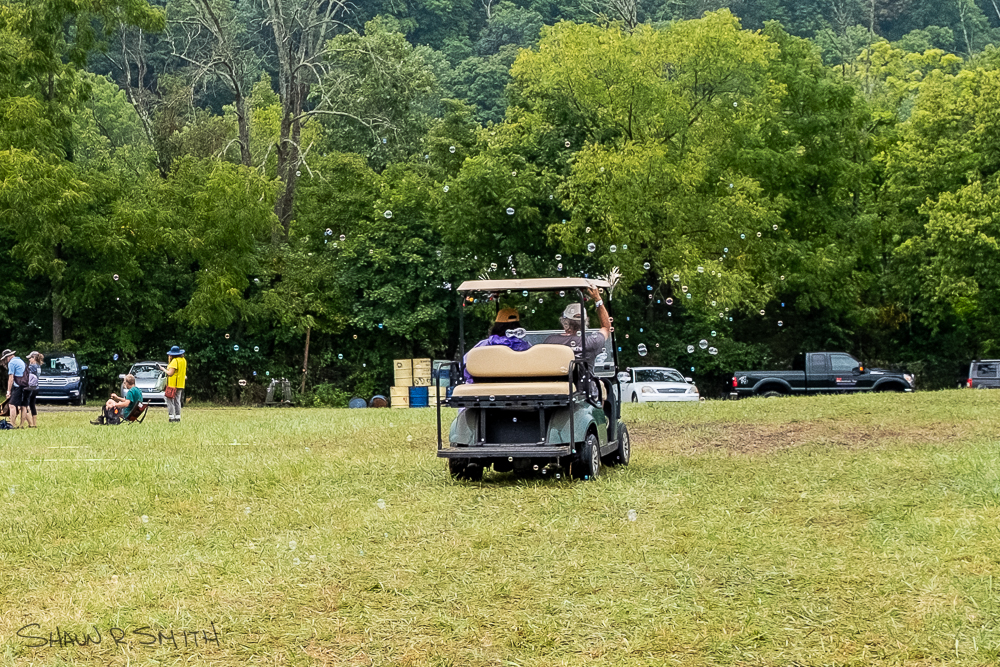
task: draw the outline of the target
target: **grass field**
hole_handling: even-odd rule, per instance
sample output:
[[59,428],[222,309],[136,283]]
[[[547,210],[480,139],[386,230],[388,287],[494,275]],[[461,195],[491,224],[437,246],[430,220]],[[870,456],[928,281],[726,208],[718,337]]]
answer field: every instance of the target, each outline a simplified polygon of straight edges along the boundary
[[453,483],[434,453],[434,413],[429,410],[188,410],[181,426],[170,426],[160,411],[139,426],[92,428],[83,413],[45,413],[36,431],[0,431],[0,663],[45,665],[164,664],[411,665],[993,665],[1000,662],[1000,392],[952,391],[900,395],[805,398],[626,407],[634,445],[633,464],[589,483],[490,475],[482,484]]

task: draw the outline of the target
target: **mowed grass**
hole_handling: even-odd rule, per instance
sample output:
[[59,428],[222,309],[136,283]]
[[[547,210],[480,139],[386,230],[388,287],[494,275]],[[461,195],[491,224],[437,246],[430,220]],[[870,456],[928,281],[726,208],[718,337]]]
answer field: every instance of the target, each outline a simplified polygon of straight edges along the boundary
[[[169,426],[162,411],[136,426],[92,428],[85,413],[44,413],[37,431],[0,431],[0,656],[2,664],[559,665],[992,665],[1000,661],[1000,394],[970,390],[898,395],[804,398],[625,407],[634,442],[633,464],[590,483],[489,474],[482,484],[452,482],[436,452],[433,410],[187,410],[181,426]],[[101,644],[31,647],[58,630],[77,636],[101,630]],[[183,643],[183,630],[213,630],[219,642]],[[107,633],[112,626],[128,633],[118,644]]]

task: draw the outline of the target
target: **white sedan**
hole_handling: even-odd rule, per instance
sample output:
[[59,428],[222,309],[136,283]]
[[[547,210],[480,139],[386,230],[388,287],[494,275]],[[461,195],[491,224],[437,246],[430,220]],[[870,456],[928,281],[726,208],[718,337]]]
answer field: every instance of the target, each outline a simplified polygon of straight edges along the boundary
[[625,401],[642,403],[653,402],[699,401],[700,397],[699,392],[691,379],[685,377],[675,369],[659,367],[638,367],[619,373],[622,395]]

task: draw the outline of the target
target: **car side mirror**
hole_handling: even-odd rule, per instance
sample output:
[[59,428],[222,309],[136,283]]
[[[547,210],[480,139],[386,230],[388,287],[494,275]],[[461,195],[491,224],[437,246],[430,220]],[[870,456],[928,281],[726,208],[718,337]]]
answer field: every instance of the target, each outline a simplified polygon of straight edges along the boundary
[[630,374],[626,372],[620,372],[617,376],[619,382],[628,382],[632,379],[631,378]]
[[864,372],[864,367],[862,366],[857,366],[852,370],[853,374],[858,375],[863,374]]
[[118,379],[123,380],[126,376],[126,374],[119,374],[118,377]]
[[692,383],[693,381],[694,380],[690,377],[686,377],[684,378],[687,383]]

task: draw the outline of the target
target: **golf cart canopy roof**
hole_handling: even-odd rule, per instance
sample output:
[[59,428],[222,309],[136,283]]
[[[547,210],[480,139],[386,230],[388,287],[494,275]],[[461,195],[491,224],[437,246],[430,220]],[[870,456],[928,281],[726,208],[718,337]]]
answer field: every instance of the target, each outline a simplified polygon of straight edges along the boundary
[[571,289],[606,288],[610,287],[609,283],[604,279],[567,278],[506,279],[465,281],[458,288],[458,292],[495,292],[507,290],[550,291]]

